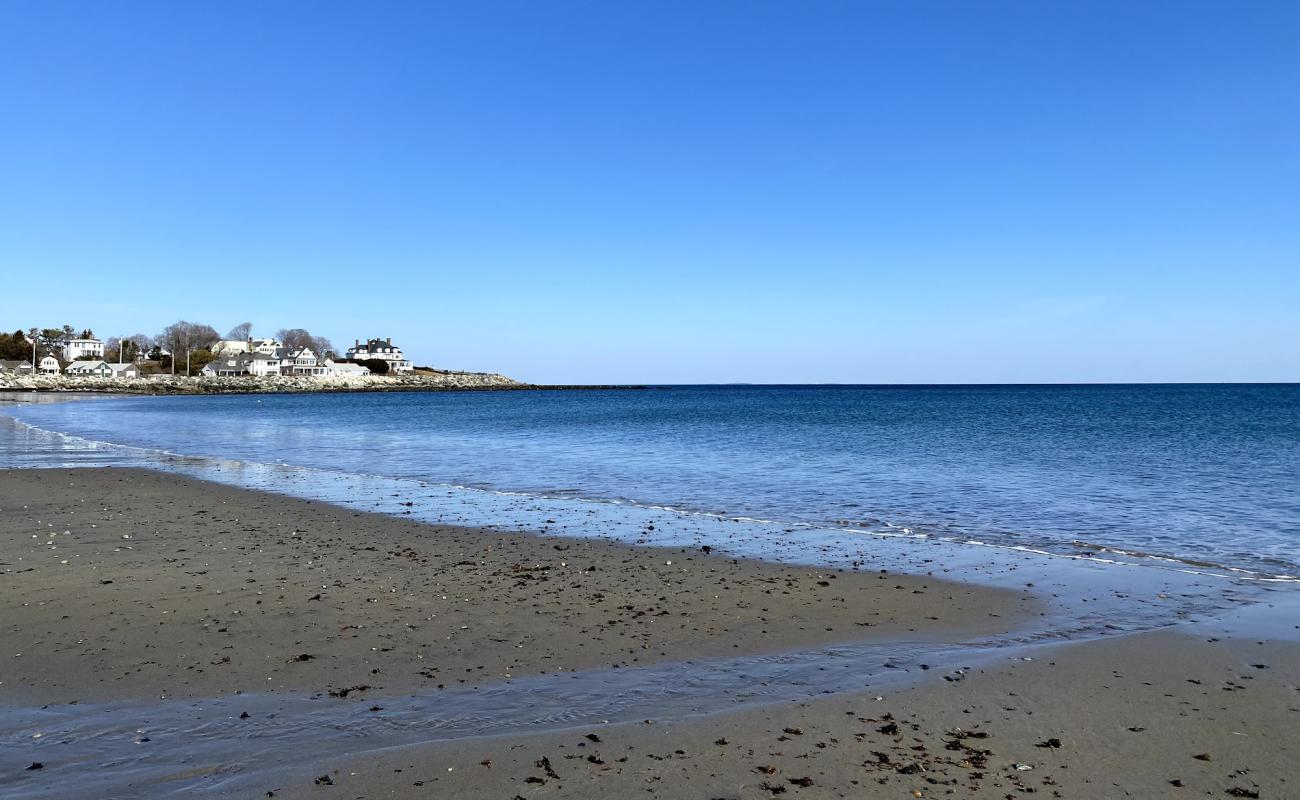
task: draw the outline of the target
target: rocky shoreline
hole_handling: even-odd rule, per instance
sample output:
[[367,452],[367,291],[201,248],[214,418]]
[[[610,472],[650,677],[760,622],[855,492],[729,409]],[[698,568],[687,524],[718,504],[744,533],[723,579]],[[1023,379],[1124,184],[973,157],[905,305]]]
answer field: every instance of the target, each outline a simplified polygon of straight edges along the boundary
[[312,377],[303,376],[221,377],[159,375],[139,378],[112,378],[45,375],[24,376],[0,375],[0,390],[19,391],[142,394],[148,395],[282,393],[380,391],[448,391],[511,390],[541,388],[494,373],[446,372],[423,372],[414,374]]

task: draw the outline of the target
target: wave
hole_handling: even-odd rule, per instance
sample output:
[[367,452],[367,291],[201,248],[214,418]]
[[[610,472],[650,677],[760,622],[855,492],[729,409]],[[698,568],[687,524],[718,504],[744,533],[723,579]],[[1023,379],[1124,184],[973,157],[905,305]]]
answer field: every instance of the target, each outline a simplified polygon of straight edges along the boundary
[[[41,457],[21,466],[77,466],[77,459],[67,457],[80,451],[99,454],[107,450],[128,456],[121,466],[140,466],[178,472],[223,483],[346,505],[355,505],[345,496],[312,488],[357,480],[389,482],[398,486],[413,484],[422,489],[437,489],[458,494],[452,510],[444,497],[440,503],[425,502],[418,511],[413,504],[389,509],[370,509],[394,515],[432,517],[445,524],[448,511],[454,511],[468,525],[528,532],[545,528],[549,535],[565,535],[552,529],[555,516],[575,503],[581,507],[578,516],[604,510],[629,510],[660,516],[661,520],[721,522],[756,528],[755,536],[802,532],[915,541],[1120,567],[1148,567],[1198,576],[1270,583],[1300,583],[1300,577],[1291,571],[1270,572],[1204,559],[1198,559],[1074,539],[1064,543],[1050,541],[1004,542],[955,534],[927,532],[881,520],[877,527],[831,526],[808,522],[712,512],[625,498],[587,497],[577,488],[530,492],[364,472],[349,472],[284,462],[268,463],[181,453],[163,449],[99,440],[42,427],[8,415],[13,424],[33,433],[55,438],[62,446],[54,447],[43,464]],[[269,471],[329,477],[302,485],[298,482],[269,480],[264,476],[248,481],[249,474]],[[482,502],[484,498],[497,498],[543,504],[523,515],[516,506],[494,519],[499,506]],[[779,558],[761,551],[756,557],[797,562],[801,559]],[[466,514],[465,504],[483,507],[478,515]],[[726,552],[727,541],[713,542],[712,547]],[[245,479],[230,480],[229,472],[240,472]],[[102,457],[94,460],[96,466],[106,465]]]

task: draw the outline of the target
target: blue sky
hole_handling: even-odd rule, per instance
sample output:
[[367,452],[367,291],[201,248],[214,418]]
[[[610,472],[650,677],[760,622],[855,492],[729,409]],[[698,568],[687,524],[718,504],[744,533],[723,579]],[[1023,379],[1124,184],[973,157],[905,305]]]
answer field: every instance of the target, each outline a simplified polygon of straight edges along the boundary
[[1300,380],[1300,4],[1289,2],[399,3],[254,2],[100,3],[10,0],[0,4],[0,267],[10,277],[0,294],[0,326],[89,325],[102,335],[156,331],[180,317],[226,329],[248,319],[259,333],[300,326],[342,342],[390,335],[422,364],[492,370],[539,382],[906,382]]

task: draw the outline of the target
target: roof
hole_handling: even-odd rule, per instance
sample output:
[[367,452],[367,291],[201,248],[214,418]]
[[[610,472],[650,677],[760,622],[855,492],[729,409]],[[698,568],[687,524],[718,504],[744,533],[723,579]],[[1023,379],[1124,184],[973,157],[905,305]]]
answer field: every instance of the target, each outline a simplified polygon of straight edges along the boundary
[[100,360],[84,360],[82,361],[74,361],[65,368],[64,372],[84,372],[97,371],[108,366],[107,362]]
[[30,362],[26,360],[0,360],[0,366],[10,370],[13,370],[21,367],[25,365],[28,369],[32,367]]
[[211,345],[209,349],[213,352],[218,352],[223,350],[243,348],[246,349],[249,347],[249,342],[242,340],[220,340]]
[[365,351],[372,352],[380,350],[400,351],[401,347],[395,344],[390,344],[387,339],[380,338],[367,340],[363,345],[355,345],[348,350],[351,352],[356,352]]

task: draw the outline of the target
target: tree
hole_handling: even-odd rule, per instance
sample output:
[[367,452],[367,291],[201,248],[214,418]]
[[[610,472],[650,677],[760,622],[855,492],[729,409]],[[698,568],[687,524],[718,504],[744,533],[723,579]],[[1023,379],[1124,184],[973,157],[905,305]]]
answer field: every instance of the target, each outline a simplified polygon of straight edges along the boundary
[[38,333],[39,345],[47,351],[55,348],[70,334],[66,333],[69,329],[67,325],[63,328],[49,328],[43,329]]
[[293,350],[308,347],[321,358],[336,357],[337,353],[333,345],[327,338],[314,336],[307,330],[300,328],[282,329],[276,332],[276,337],[286,348]]
[[24,360],[32,358],[31,345],[23,331],[20,329],[11,334],[0,333],[0,358],[8,360]]
[[310,347],[312,336],[307,330],[299,328],[293,329],[281,329],[276,332],[276,337],[284,347],[291,349],[298,349],[302,347]]
[[88,328],[82,331],[79,338],[84,339],[94,339],[94,331]]
[[129,363],[133,361],[142,353],[146,351],[149,337],[138,334],[126,337],[110,337],[105,344],[105,358],[115,357],[119,363]]
[[65,329],[57,328],[46,328],[42,329],[32,328],[29,332],[29,338],[34,344],[32,359],[35,367],[37,359],[61,351],[62,347],[61,343],[66,337]]
[[311,349],[322,359],[329,358],[337,358],[337,353],[333,345],[326,337],[312,337]]
[[221,338],[213,327],[181,320],[164,329],[157,338],[157,342],[172,352],[173,358],[172,374],[175,374],[174,363],[181,353],[185,353],[187,366],[186,375],[190,374],[190,357],[194,350],[209,347]]
[[244,322],[231,329],[228,333],[226,339],[231,340],[246,341],[250,339],[253,326],[248,322]]
[[370,372],[375,375],[383,375],[387,374],[389,370],[389,366],[388,362],[382,359],[373,358],[359,361],[354,361],[354,363],[358,363],[369,368]]
[[[124,338],[125,352],[129,359],[133,361],[137,359],[142,353],[146,353],[154,346],[152,338],[147,335],[140,333],[136,333]],[[124,358],[123,361],[128,360]]]
[[196,374],[200,373],[204,366],[218,357],[209,350],[200,348],[191,352],[187,372],[189,374]]

